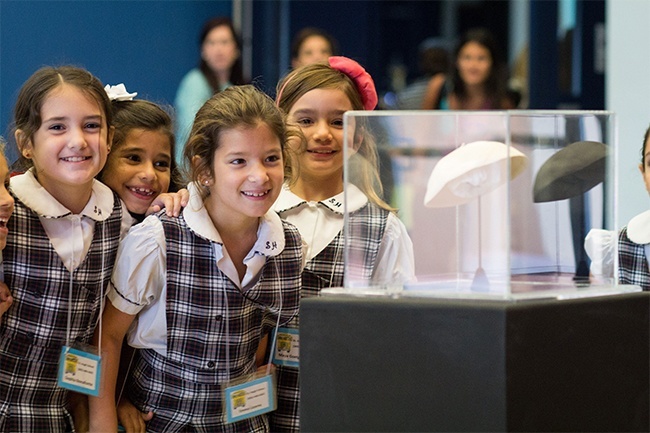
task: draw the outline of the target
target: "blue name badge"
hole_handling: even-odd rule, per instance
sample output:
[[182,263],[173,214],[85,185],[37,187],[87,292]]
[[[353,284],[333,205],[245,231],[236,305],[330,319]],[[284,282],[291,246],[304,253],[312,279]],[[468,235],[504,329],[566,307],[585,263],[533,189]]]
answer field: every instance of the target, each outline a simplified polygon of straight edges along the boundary
[[59,364],[58,386],[64,388],[74,391],[93,396],[98,396],[99,392],[100,376],[101,359],[98,355],[67,346],[63,346],[61,352]]
[[262,414],[270,412],[276,409],[275,389],[272,375],[266,375],[256,379],[225,388],[224,393],[224,401],[226,417],[226,423],[231,423],[254,417]]
[[280,327],[275,334],[276,341],[275,348],[272,359],[272,363],[276,365],[295,367],[299,367],[299,333],[298,329]]

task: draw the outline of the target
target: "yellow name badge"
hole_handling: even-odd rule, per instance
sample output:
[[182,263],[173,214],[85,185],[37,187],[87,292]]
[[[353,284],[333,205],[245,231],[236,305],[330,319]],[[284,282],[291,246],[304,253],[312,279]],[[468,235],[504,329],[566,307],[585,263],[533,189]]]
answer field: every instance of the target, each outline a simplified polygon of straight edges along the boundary
[[101,357],[90,352],[73,348],[68,346],[64,346],[61,352],[59,364],[58,386],[64,388],[93,396],[98,396],[99,392]]
[[254,417],[275,410],[277,404],[275,396],[275,389],[272,373],[258,378],[225,388],[223,397],[225,408],[226,422],[231,423]]
[[280,327],[275,334],[276,338],[275,349],[273,355],[272,364],[292,367],[299,367],[299,350],[300,346],[299,341],[299,333],[298,329]]

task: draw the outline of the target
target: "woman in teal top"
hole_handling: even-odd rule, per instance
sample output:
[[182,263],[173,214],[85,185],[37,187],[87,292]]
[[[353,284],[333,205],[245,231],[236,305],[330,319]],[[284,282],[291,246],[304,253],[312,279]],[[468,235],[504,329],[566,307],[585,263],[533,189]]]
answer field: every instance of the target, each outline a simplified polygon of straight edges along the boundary
[[244,78],[241,57],[241,44],[240,39],[230,19],[226,17],[218,17],[208,20],[204,25],[200,35],[201,57],[199,66],[189,71],[183,78],[179,85],[175,100],[176,137],[177,142],[175,159],[179,164],[182,160],[182,153],[195,115],[199,108],[214,94],[232,85],[246,84],[248,82]]

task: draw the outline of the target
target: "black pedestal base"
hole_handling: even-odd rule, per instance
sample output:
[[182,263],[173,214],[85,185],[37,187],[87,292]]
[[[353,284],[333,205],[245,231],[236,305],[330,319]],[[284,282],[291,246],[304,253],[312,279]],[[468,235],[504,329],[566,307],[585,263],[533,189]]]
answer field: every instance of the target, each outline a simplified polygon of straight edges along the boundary
[[545,300],[514,302],[328,297],[303,299],[301,307],[301,429],[306,432],[327,431],[363,432],[556,431],[566,432],[627,431],[650,431],[649,321],[650,292],[571,300]]

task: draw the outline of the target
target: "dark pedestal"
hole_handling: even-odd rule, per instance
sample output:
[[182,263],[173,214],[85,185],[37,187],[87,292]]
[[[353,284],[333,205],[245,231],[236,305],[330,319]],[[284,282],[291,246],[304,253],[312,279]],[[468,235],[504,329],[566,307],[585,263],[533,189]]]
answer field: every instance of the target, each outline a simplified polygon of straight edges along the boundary
[[301,307],[301,427],[304,432],[431,432],[540,431],[579,432],[650,431],[649,325],[650,292],[573,300],[542,300],[513,302],[364,298],[331,296],[303,299]]

